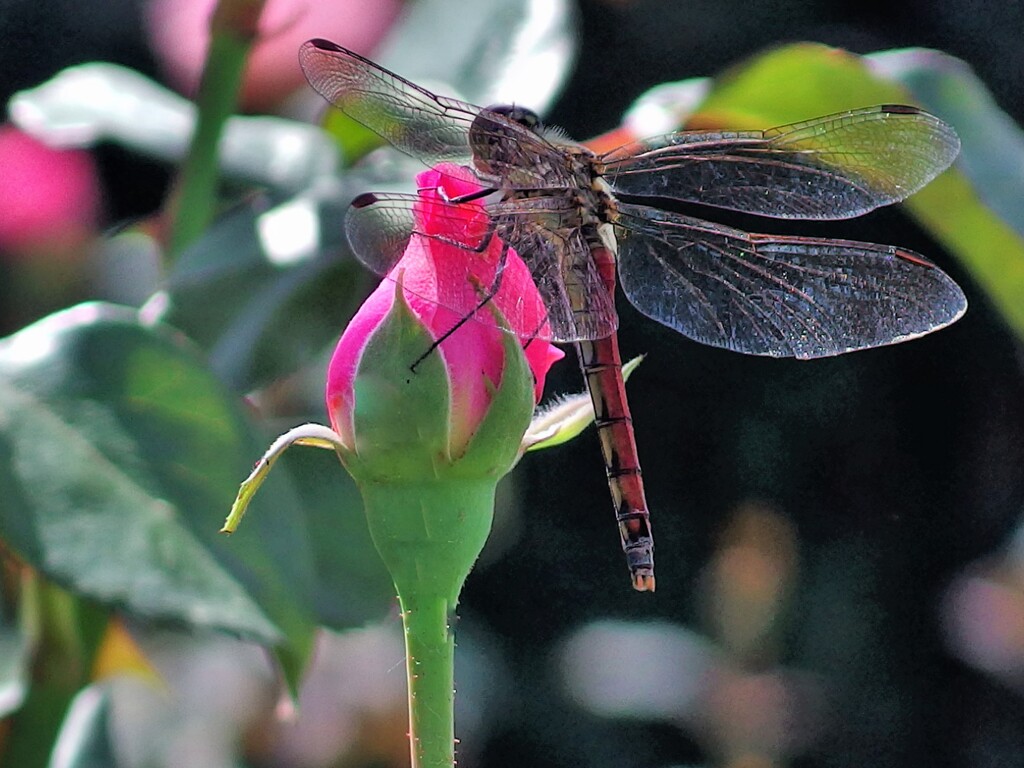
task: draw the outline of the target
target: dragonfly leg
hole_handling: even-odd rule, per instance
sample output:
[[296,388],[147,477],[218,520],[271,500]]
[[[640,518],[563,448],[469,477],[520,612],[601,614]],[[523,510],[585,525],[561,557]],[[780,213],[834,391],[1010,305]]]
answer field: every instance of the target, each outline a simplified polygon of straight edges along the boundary
[[[490,286],[483,288],[480,284],[476,285],[480,298],[479,302],[471,311],[464,315],[450,328],[434,341],[428,349],[410,365],[411,372],[415,373],[418,365],[431,354],[446,340],[467,322],[473,318],[476,312],[484,308],[497,293],[500,288],[502,277],[510,247],[507,242],[502,241],[502,247],[496,267],[494,279]],[[493,236],[494,232],[493,227],[487,238],[488,242]]]
[[[479,242],[475,245],[470,245],[465,242],[439,234],[425,235],[431,239],[457,248],[468,252],[477,254],[485,252],[489,248],[497,230],[497,224],[492,218],[488,223],[487,227]],[[502,255],[501,267],[504,265],[504,252]]]
[[438,191],[449,203],[457,205],[463,203],[470,202],[484,198],[498,191],[496,188],[483,188],[474,192],[448,199],[442,186]]

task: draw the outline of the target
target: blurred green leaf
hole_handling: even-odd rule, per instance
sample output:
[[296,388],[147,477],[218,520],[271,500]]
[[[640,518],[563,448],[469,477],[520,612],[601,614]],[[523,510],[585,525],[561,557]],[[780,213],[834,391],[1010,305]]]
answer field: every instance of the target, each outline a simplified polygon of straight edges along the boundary
[[318,533],[311,538],[316,574],[314,601],[318,621],[332,629],[341,630],[362,626],[368,622],[381,619],[396,605],[395,587],[371,539],[361,497],[351,477],[342,469],[335,453],[322,450],[288,451],[274,470],[286,469],[300,492],[310,528]]
[[4,614],[2,602],[0,602],[0,718],[16,710],[22,703],[26,694],[28,683],[28,668],[30,660],[29,641],[26,632],[9,617]]
[[875,73],[899,82],[911,92],[916,102],[956,127],[962,143],[958,167],[971,182],[987,205],[1019,233],[1024,235],[1024,208],[1019,204],[1024,197],[1024,131],[998,105],[985,85],[962,60],[936,50],[924,49],[903,49],[872,54],[865,57]]
[[342,149],[347,162],[351,163],[386,143],[381,137],[352,118],[337,109],[327,108],[323,117],[322,126],[331,136]]
[[368,289],[373,276],[353,261],[335,256],[343,248],[342,207],[325,204],[317,206],[312,226],[320,226],[319,237],[310,256],[285,265],[272,261],[260,233],[261,217],[273,212],[279,199],[253,198],[217,221],[207,233],[183,253],[169,276],[166,292],[171,301],[161,319],[186,333],[208,351],[211,369],[234,391],[245,392],[259,384],[287,374],[317,358],[337,338]]
[[922,49],[881,52],[867,57],[874,71],[903,83],[922,106],[956,127],[962,142],[957,168],[968,185],[949,183],[944,208],[931,207],[918,213],[944,232],[944,243],[962,257],[978,281],[992,297],[1020,336],[1024,334],[1024,209],[1024,131],[997,104],[984,84],[962,60],[937,51]]
[[220,523],[260,446],[237,403],[203,367],[193,350],[167,328],[144,326],[133,311],[108,305],[81,305],[40,321],[0,343],[0,465],[8,483],[0,503],[0,532],[16,552],[45,575],[77,593],[141,616],[180,623],[193,628],[216,628],[276,646],[290,677],[296,676],[310,644],[314,625],[311,611],[312,569],[300,503],[283,475],[268,482],[256,504],[266,507],[243,532],[229,540],[216,534]]
[[451,92],[441,94],[458,97],[482,106],[498,103],[522,104],[544,115],[561,89],[576,57],[577,29],[576,7],[570,0],[479,0],[470,4],[457,0],[420,0],[413,4],[376,54],[376,60],[397,73],[429,88],[445,83],[451,83]]
[[104,685],[93,685],[82,690],[73,700],[58,736],[47,768],[110,768],[117,764],[111,747],[109,735],[110,693]]
[[88,682],[108,619],[108,613],[94,603],[76,596],[24,569],[21,574],[19,613],[20,624],[30,650],[31,678],[24,702],[13,718],[9,737],[2,742],[2,763],[13,765],[44,765],[73,697]]
[[[64,69],[43,83],[15,94],[7,105],[10,118],[20,128],[54,147],[95,147],[107,142],[166,163],[179,163],[185,158],[197,121],[197,108],[192,102],[134,70],[105,62],[88,62]],[[337,145],[316,126],[294,120],[266,115],[232,115],[226,121],[217,148],[216,160],[221,178],[283,190],[301,191],[338,167]],[[216,181],[216,175],[206,181]]]
[[738,64],[715,78],[711,90],[687,124],[688,128],[717,128],[754,129],[771,127],[835,112],[884,103],[904,103],[909,95],[900,86],[872,75],[862,58],[845,51],[811,43],[799,43],[770,50]]
[[988,208],[979,196],[979,192],[959,170],[945,174],[906,202],[907,207],[920,224],[951,252],[957,256],[988,295],[1018,336],[1024,337],[1024,240]]
[[66,713],[72,694],[62,687],[51,684],[37,684],[32,686],[23,705],[11,719],[10,736],[1,744],[0,765],[23,766],[45,766]]
[[[248,508],[271,473],[288,466],[297,482],[311,526],[318,534],[313,540],[317,579],[315,599],[319,621],[329,627],[340,630],[361,626],[371,620],[380,619],[394,603],[395,593],[392,582],[369,532],[362,499],[351,476],[338,464],[339,437],[330,428],[316,423],[307,423],[289,430],[275,439],[240,486],[237,497],[223,525],[222,533],[234,533],[239,529]],[[310,447],[327,450],[297,452],[292,449]]]
[[[900,83],[880,76],[865,59],[846,52],[816,44],[802,43],[775,49],[736,66],[717,79],[712,90],[688,123],[688,128],[764,128],[873,104],[913,102],[913,95]],[[985,187],[983,175],[974,176],[974,185],[956,165],[905,202],[907,210],[936,240],[958,257],[993,300],[1019,335],[1024,336],[1024,240],[1005,222],[982,199]],[[988,144],[1000,115],[984,110],[961,123],[956,118],[983,106],[987,95],[976,81],[950,78],[956,70],[945,65],[945,76],[934,59],[932,78],[947,78],[936,90],[948,96],[935,102],[944,108],[956,100],[966,112],[935,110],[952,121],[969,153],[965,161],[978,164],[977,147]],[[1003,190],[1008,200],[1019,200],[1020,178]],[[915,82],[924,82],[929,63],[925,60],[914,75]]]

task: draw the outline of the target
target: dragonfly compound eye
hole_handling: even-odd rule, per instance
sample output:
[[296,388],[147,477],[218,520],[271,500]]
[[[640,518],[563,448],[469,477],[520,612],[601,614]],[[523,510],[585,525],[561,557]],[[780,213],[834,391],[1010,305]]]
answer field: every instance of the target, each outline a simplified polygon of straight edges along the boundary
[[481,171],[487,173],[502,173],[515,166],[516,161],[520,162],[522,133],[520,126],[532,132],[538,131],[542,128],[540,118],[532,111],[522,107],[510,105],[496,105],[480,111],[469,128],[469,143],[472,149],[476,166]]
[[530,109],[524,107],[512,105],[494,105],[488,108],[489,112],[500,114],[506,117],[513,122],[517,123],[533,131],[538,131],[542,128],[542,124],[538,115]]

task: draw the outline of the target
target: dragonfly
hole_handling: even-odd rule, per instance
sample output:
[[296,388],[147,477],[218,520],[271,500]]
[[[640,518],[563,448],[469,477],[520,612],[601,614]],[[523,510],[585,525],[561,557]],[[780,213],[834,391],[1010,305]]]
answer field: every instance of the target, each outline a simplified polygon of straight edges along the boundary
[[[328,102],[405,153],[429,166],[450,161],[469,168],[478,179],[493,234],[516,250],[529,267],[548,313],[543,339],[574,343],[590,396],[623,551],[635,590],[654,591],[654,543],[632,422],[621,371],[614,297],[616,282],[639,312],[699,342],[748,354],[811,359],[905,341],[946,326],[964,314],[968,302],[956,283],[925,257],[901,247],[849,240],[751,233],[672,210],[679,202],[782,219],[833,220],[854,217],[907,198],[947,168],[959,152],[959,138],[949,125],[925,111],[906,105],[877,105],[760,131],[682,131],[640,140],[599,155],[543,124],[534,112],[513,104],[482,107],[432,92],[335,43],[315,38],[300,47],[300,64],[311,86]],[[352,250],[363,263],[383,276],[397,263],[412,232],[413,195],[365,193],[354,200],[345,221]],[[537,334],[537,328],[519,328],[509,319],[514,333]]]

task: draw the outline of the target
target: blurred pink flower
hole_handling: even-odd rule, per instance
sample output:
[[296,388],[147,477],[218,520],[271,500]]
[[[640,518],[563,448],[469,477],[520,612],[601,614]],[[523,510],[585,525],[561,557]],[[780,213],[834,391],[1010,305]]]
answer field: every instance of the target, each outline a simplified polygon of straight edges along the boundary
[[[469,272],[480,286],[492,285],[503,243],[493,236],[486,250],[479,254],[429,237],[413,236],[391,276],[400,276],[407,304],[435,340],[453,329],[462,318],[462,313],[450,308],[454,304],[452,286],[461,294],[457,304],[471,308],[479,302],[479,293],[467,276],[467,259],[472,259]],[[453,454],[466,445],[487,412],[495,388],[500,386],[505,362],[502,331],[484,322],[466,322],[440,344],[438,351],[448,370],[451,406],[450,421]],[[489,220],[480,200],[452,207],[444,200],[472,193],[480,188],[469,169],[447,164],[416,176],[421,199],[415,210],[417,232],[445,236],[458,243],[475,244],[485,239]],[[352,449],[356,446],[352,420],[354,405],[353,385],[363,350],[371,336],[391,310],[395,293],[395,283],[386,279],[369,297],[347,327],[335,351],[328,371],[327,404],[333,428]],[[505,316],[515,316],[515,327],[529,334],[544,333],[546,310],[528,269],[515,251],[510,249],[494,304]],[[548,369],[565,354],[547,342],[528,337],[521,340],[535,380],[534,401],[539,401]],[[491,318],[489,307],[476,311],[485,318]],[[447,307],[436,303],[442,294]]]
[[969,664],[1019,687],[1024,679],[1024,570],[1008,557],[1003,563],[987,562],[958,575],[946,592],[943,609],[944,626],[948,644],[954,653]]
[[[297,52],[301,43],[312,37],[327,37],[359,52],[370,51],[389,29],[402,7],[400,0],[376,0],[369,2],[354,0],[333,0],[326,2],[311,0],[267,0],[260,22],[261,38],[253,48],[242,87],[241,104],[247,110],[266,111],[305,83],[297,62]],[[209,22],[216,0],[152,0],[146,13],[146,23],[153,48],[171,83],[185,94],[194,96],[202,72],[209,40]]]
[[95,232],[100,206],[100,192],[95,165],[90,155],[82,150],[55,149],[10,125],[0,126],[0,222],[0,250],[11,253],[63,252],[76,247]]

